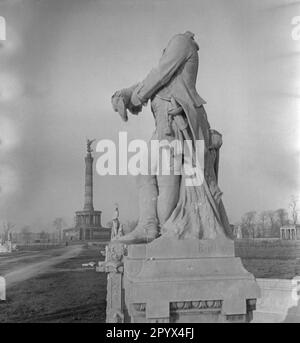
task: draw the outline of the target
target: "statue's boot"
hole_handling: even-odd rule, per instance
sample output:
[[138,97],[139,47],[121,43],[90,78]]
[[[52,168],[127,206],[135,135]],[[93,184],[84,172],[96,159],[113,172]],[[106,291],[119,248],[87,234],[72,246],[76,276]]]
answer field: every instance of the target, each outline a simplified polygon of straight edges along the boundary
[[152,241],[158,237],[159,233],[158,227],[157,210],[157,202],[158,192],[156,180],[155,176],[138,176],[139,207],[139,220],[138,224],[135,229],[131,232],[117,239],[117,241],[126,244],[148,243]]
[[169,219],[175,208],[178,202],[179,196],[180,186],[180,182],[181,176],[175,175],[169,175],[167,176],[158,176],[157,181],[159,192],[157,207],[158,216],[160,227],[162,227],[165,222]]

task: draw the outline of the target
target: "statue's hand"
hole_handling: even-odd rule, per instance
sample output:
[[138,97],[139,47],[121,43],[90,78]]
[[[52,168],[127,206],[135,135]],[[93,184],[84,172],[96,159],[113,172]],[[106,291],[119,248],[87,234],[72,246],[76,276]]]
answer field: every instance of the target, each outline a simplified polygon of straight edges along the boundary
[[122,94],[122,91],[117,91],[112,97],[111,101],[113,109],[116,112],[118,112],[124,122],[127,122],[128,120],[127,109],[125,105],[124,98]]
[[136,115],[142,111],[142,105],[140,104],[135,104],[131,101],[134,89],[136,89],[138,85],[136,85],[129,88],[126,88],[116,92],[112,97],[112,104],[114,111],[119,113],[123,121],[127,122],[128,120],[127,110],[129,110],[131,114],[132,114]]
[[138,115],[142,110],[142,105],[138,106],[135,106],[130,103],[129,102],[128,110],[129,110],[131,114],[136,115]]

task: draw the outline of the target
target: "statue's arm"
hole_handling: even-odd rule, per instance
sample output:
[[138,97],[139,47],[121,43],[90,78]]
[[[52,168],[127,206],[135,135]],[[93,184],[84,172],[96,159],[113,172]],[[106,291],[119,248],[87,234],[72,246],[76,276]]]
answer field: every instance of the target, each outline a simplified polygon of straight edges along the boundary
[[168,83],[174,74],[182,64],[186,62],[190,55],[191,51],[189,43],[186,37],[182,35],[176,35],[170,42],[164,53],[161,58],[157,67],[153,69],[139,86],[133,93],[131,100],[132,103],[136,106],[146,103],[159,89]]

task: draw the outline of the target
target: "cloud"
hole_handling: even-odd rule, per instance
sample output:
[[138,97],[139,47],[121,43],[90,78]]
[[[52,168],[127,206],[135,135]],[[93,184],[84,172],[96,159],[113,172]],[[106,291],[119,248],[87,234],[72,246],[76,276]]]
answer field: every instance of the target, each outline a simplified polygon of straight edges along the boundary
[[0,116],[0,148],[1,156],[6,153],[12,150],[18,143],[20,139],[20,135],[17,131],[15,126],[12,120],[4,116]]

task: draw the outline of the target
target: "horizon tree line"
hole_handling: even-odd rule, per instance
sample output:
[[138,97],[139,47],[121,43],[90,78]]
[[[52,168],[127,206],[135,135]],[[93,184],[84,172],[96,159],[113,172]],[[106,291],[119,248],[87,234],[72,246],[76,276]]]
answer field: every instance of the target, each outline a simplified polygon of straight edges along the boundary
[[288,209],[281,208],[276,210],[267,210],[260,212],[254,211],[250,211],[244,214],[238,224],[240,227],[244,238],[280,238],[280,228],[289,225],[298,225],[298,204],[299,200],[297,196],[292,196],[289,205],[290,214]]

